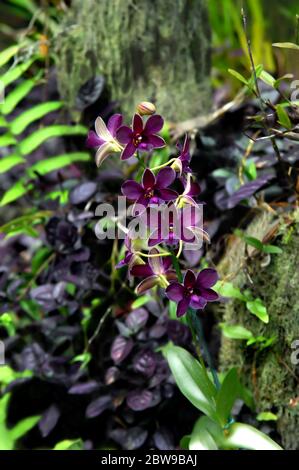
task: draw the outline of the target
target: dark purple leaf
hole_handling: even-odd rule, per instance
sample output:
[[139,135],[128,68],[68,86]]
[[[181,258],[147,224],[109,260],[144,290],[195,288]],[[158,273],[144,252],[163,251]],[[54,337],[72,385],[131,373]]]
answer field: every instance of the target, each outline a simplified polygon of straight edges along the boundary
[[120,428],[112,430],[109,434],[111,438],[126,450],[134,450],[140,448],[145,442],[148,436],[148,432],[140,427],[136,426],[128,430],[122,429]]
[[228,208],[232,208],[236,206],[240,202],[245,199],[247,199],[257,192],[260,189],[269,181],[274,178],[274,174],[265,174],[253,181],[246,183],[242,186],[234,193],[228,198]]
[[153,406],[153,401],[154,397],[152,392],[148,390],[137,390],[129,393],[127,397],[127,403],[128,407],[134,411],[142,411],[149,408]]
[[113,366],[108,369],[105,374],[105,383],[106,385],[110,385],[116,381],[120,376],[120,370],[116,367]]
[[167,428],[163,427],[155,432],[153,436],[154,442],[156,447],[160,450],[173,450],[175,447],[173,438],[172,434]]
[[80,383],[76,384],[71,387],[68,392],[70,394],[79,394],[77,395],[85,394],[89,394],[93,392],[99,388],[99,384],[95,381],[88,381],[90,382]]
[[157,359],[156,361],[156,355],[152,350],[148,349],[147,350],[143,350],[141,351],[134,357],[133,362],[133,367],[135,371],[140,373],[147,377],[151,377],[154,373],[156,368]]
[[97,189],[97,187],[96,183],[92,182],[85,182],[77,186],[71,191],[70,196],[70,202],[75,205],[81,204],[81,203],[85,202],[93,196]]
[[146,325],[148,318],[149,315],[146,309],[142,308],[141,308],[134,310],[127,316],[126,320],[126,324],[129,329],[134,333],[138,332],[138,331]]
[[44,412],[41,419],[38,424],[38,426],[43,437],[47,437],[54,428],[56,425],[60,416],[60,412],[57,406],[56,405],[52,405]]
[[131,339],[127,339],[121,336],[117,336],[114,340],[111,349],[111,357],[115,364],[120,364],[130,353],[133,347],[133,342]]
[[86,410],[86,417],[89,418],[93,418],[98,416],[103,413],[103,411],[112,407],[112,400],[110,396],[109,395],[105,395],[91,402],[88,406]]

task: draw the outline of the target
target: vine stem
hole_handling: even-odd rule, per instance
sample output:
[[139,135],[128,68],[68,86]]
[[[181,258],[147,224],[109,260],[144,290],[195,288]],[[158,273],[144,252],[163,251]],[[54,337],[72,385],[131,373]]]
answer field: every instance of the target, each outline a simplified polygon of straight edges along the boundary
[[[216,369],[214,367],[212,359],[205,339],[201,320],[197,313],[198,312],[190,307],[187,312],[187,317],[194,333],[197,341],[202,348],[209,368],[211,372],[216,389],[219,390],[221,385],[218,377]],[[171,253],[173,264],[175,268],[178,280],[181,284],[183,278],[179,262],[175,254]],[[205,367],[203,361],[201,361],[202,366]]]

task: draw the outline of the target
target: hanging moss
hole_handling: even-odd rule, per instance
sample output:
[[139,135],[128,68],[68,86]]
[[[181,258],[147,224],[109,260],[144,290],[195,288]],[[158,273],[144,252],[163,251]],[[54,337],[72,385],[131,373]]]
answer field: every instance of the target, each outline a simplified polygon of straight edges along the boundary
[[[276,242],[284,251],[280,254],[271,255],[271,262],[264,268],[261,257],[256,257],[246,263],[246,270],[242,269],[234,279],[232,283],[242,289],[250,289],[255,297],[260,297],[266,305],[270,318],[269,324],[264,324],[247,310],[244,302],[236,300],[229,301],[224,308],[223,322],[230,324],[239,324],[251,330],[255,336],[262,335],[267,337],[276,336],[277,340],[274,345],[260,352],[252,347],[246,347],[244,341],[232,340],[223,337],[220,358],[222,368],[238,367],[255,397],[258,411],[273,410],[279,417],[277,425],[282,438],[283,445],[287,449],[299,449],[299,405],[296,400],[299,396],[298,367],[291,362],[292,342],[299,338],[299,298],[298,294],[299,278],[299,264],[298,260],[299,246],[299,238],[298,223],[290,228],[280,228],[282,240]],[[220,269],[222,276],[235,271],[245,255],[245,244],[241,241],[236,241],[235,246],[231,247],[220,265]],[[273,221],[268,213],[257,217],[248,228],[247,233],[261,239]]]
[[128,0],[73,0],[72,5],[65,17],[56,41],[57,67],[58,78],[61,95],[73,107],[79,89],[88,79],[98,74],[104,75],[112,99],[120,101],[123,112],[131,115],[136,104],[143,100],[154,100],[159,110],[168,119],[186,119],[207,111],[210,101],[209,73],[210,69],[209,52],[210,42],[208,22],[205,0]]

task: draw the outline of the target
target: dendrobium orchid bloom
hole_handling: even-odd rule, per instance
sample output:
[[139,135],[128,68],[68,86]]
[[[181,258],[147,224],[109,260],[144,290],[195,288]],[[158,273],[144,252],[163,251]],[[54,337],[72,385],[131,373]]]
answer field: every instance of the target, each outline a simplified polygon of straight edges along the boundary
[[165,288],[169,285],[169,282],[176,280],[176,275],[175,271],[171,269],[171,258],[159,256],[159,251],[156,249],[152,249],[149,253],[148,263],[144,264],[134,265],[131,270],[130,274],[137,277],[142,277],[146,278],[140,282],[136,288],[136,292],[140,294],[156,286],[159,286]]
[[119,128],[116,135],[119,142],[125,145],[125,147],[121,155],[121,159],[125,160],[133,156],[137,150],[148,151],[157,148],[161,148],[165,146],[165,142],[164,139],[156,134],[162,129],[164,121],[160,115],[154,115],[149,117],[144,126],[143,120],[139,114],[135,114],[133,118],[132,127],[124,126]]
[[179,143],[176,145],[180,152],[179,156],[175,159],[171,166],[174,169],[179,172],[180,176],[184,173],[191,173],[191,169],[189,165],[190,163],[191,158],[190,149],[190,140],[187,134],[184,141],[183,146]]
[[95,131],[89,131],[87,140],[86,144],[88,147],[97,148],[96,157],[95,155],[96,165],[99,167],[110,154],[113,153],[122,151],[123,148],[116,139],[116,133],[118,129],[122,124],[123,118],[121,114],[113,114],[108,121],[107,126],[101,117],[98,117],[95,122]]
[[210,288],[218,281],[218,275],[215,269],[204,269],[196,276],[192,270],[187,270],[187,271],[184,277],[183,284],[176,282],[171,283],[166,289],[166,294],[169,299],[177,303],[178,303],[177,310],[177,317],[180,317],[186,313],[189,307],[202,310],[209,301],[216,301],[219,297],[217,293]]
[[163,243],[171,246],[175,246],[179,243],[187,243],[201,245],[203,239],[209,241],[208,234],[203,229],[202,212],[200,207],[196,205],[189,205],[183,208],[177,208],[172,202],[170,206],[162,208],[161,212],[155,216],[151,216],[154,223],[149,222],[149,226],[151,231],[148,242],[148,246],[151,247]]
[[177,192],[168,188],[174,181],[176,177],[175,171],[168,167],[160,170],[155,177],[154,173],[150,169],[146,169],[143,174],[142,183],[140,184],[133,180],[128,180],[123,184],[121,189],[123,194],[130,200],[135,201],[136,203],[146,207],[151,204],[159,204],[166,201],[175,200],[178,196]]

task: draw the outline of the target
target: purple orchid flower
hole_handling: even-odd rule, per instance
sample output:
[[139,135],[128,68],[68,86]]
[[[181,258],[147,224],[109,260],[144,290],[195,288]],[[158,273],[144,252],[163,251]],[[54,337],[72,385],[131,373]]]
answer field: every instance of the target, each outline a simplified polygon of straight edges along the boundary
[[[136,290],[137,294],[141,294],[146,291],[158,285],[164,288],[168,286],[169,282],[176,280],[176,275],[175,271],[171,269],[171,257],[167,257],[157,256],[149,258],[148,263],[142,264],[134,265],[131,270],[131,275],[138,277],[146,277],[137,285]],[[151,255],[158,255],[159,251],[154,248],[148,253]]]
[[204,309],[208,301],[214,301],[219,298],[218,294],[210,288],[218,281],[218,275],[215,269],[204,269],[196,276],[194,272],[190,270],[187,271],[184,277],[183,284],[176,282],[171,283],[166,290],[166,294],[169,299],[177,303],[178,303],[177,312],[177,317],[184,315],[189,307],[196,309]]
[[186,134],[185,139],[183,145],[182,144],[178,142],[176,146],[178,149],[180,153],[178,157],[176,159],[171,166],[176,170],[179,171],[180,175],[184,173],[191,173],[190,163],[191,159],[190,148],[190,138]]
[[128,180],[123,184],[121,189],[123,194],[129,199],[145,207],[146,207],[150,204],[159,204],[166,201],[175,200],[178,196],[177,192],[168,188],[174,181],[176,177],[175,171],[168,167],[160,170],[155,177],[154,173],[150,169],[146,169],[143,174],[142,181],[142,185],[133,180]]
[[154,148],[160,148],[165,146],[165,139],[155,134],[162,129],[164,123],[163,118],[159,115],[150,116],[144,126],[143,120],[139,114],[135,114],[133,118],[132,127],[124,126],[119,128],[116,135],[119,142],[126,145],[121,155],[121,159],[125,160],[133,156],[137,150],[146,151],[152,150]]
[[[199,206],[189,205],[179,209],[172,203],[169,207],[163,207],[161,211],[153,219],[153,224],[150,219],[147,221],[150,228],[153,228],[148,241],[148,246],[152,247],[163,242],[169,245],[176,245],[180,242],[194,244],[196,243],[201,245],[202,239],[209,241],[208,234],[202,229],[202,212]],[[157,225],[153,227],[152,225]]]
[[107,126],[101,117],[98,117],[95,122],[95,131],[89,131],[86,143],[87,146],[93,148],[97,148],[96,156],[95,157],[98,168],[103,162],[111,153],[123,151],[119,143],[116,139],[116,135],[117,131],[122,124],[123,118],[121,114],[114,114],[109,120]]

